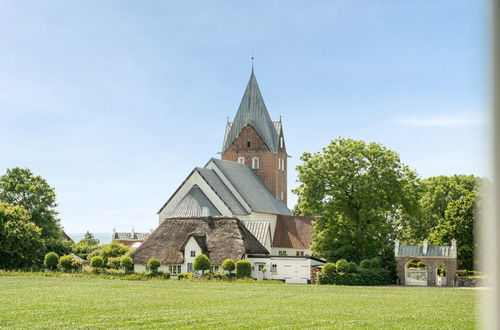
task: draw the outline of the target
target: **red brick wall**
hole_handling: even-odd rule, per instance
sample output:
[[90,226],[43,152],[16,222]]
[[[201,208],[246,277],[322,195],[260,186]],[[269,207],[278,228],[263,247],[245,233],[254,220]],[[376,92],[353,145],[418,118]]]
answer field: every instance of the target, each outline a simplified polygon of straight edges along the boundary
[[[283,143],[283,148],[279,148],[277,154],[273,154],[267,147],[255,129],[251,126],[246,126],[232,145],[226,152],[222,154],[222,159],[237,162],[239,157],[245,157],[245,164],[252,167],[252,157],[259,157],[259,169],[254,169],[254,171],[261,179],[274,196],[281,200],[281,194],[283,191],[283,200],[286,205],[287,199],[287,160],[285,146]],[[278,169],[278,163],[280,158],[284,160],[285,167],[284,171]],[[251,142],[248,148],[248,142]]]

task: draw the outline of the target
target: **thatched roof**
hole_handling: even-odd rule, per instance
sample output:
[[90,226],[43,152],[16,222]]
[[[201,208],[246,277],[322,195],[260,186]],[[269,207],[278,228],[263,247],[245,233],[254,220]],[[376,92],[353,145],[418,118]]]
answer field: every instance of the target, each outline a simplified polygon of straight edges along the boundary
[[186,243],[190,237],[194,237],[206,255],[210,258],[212,264],[219,265],[226,259],[240,260],[246,254],[270,254],[267,250],[250,232],[241,221],[233,217],[220,217],[202,217],[170,218],[162,222],[158,228],[151,234],[133,254],[134,263],[139,264],[146,264],[150,258],[154,257],[158,259],[161,264],[182,264],[184,260],[183,250]]

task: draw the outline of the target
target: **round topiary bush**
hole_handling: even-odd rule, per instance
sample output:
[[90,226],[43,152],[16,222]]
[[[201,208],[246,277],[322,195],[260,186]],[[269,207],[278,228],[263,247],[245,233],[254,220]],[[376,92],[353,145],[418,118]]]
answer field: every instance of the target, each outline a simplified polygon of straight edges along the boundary
[[376,269],[380,268],[381,264],[381,262],[379,258],[375,257],[370,260],[370,265],[372,269]]
[[147,268],[153,273],[157,272],[161,264],[157,258],[150,258],[147,264]]
[[366,269],[370,269],[371,267],[371,261],[368,259],[364,259],[362,260],[361,260],[360,264],[360,268]]
[[351,261],[350,263],[349,261],[350,272],[352,273],[356,273],[358,272],[358,268],[356,264],[356,263]]
[[349,273],[350,271],[350,266],[348,262],[344,259],[341,259],[337,261],[336,266],[337,272],[342,273]]
[[251,277],[251,262],[247,260],[238,260],[240,261],[236,262],[236,273],[237,277],[243,278],[246,277]]
[[52,270],[56,270],[59,260],[59,259],[58,255],[54,252],[50,252],[46,254],[44,260],[44,264],[46,268]]
[[68,272],[72,270],[73,268],[73,259],[72,257],[68,255],[63,255],[65,256],[61,256],[59,260],[59,265],[62,269],[63,271]]
[[108,268],[115,269],[119,269],[121,264],[121,258],[119,257],[109,257],[107,263]]
[[205,271],[210,269],[210,261],[208,257],[204,254],[200,254],[196,256],[194,260],[193,267],[194,270],[201,270],[203,275]]
[[133,262],[131,258],[132,257],[124,256],[126,257],[122,257],[120,263],[123,268],[125,268],[126,271],[132,271],[133,269]]
[[103,268],[104,266],[104,262],[103,258],[99,256],[95,256],[94,258],[93,256],[90,262],[90,266],[94,268]]
[[235,270],[235,264],[234,260],[230,259],[225,259],[221,267],[224,271],[226,271],[230,273]]

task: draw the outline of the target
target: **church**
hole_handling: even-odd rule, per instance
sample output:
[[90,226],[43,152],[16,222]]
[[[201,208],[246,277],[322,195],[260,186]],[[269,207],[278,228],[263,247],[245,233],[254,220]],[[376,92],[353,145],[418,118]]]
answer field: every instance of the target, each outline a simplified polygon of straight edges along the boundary
[[153,256],[161,262],[160,270],[169,271],[174,276],[180,273],[193,271],[192,264],[197,254],[204,253],[210,258],[215,272],[227,257],[235,260],[246,259],[252,261],[252,277],[259,279],[275,279],[295,283],[307,283],[313,281],[315,272],[325,262],[311,256],[312,222],[315,217],[292,216],[287,204],[287,182],[288,158],[282,121],[272,121],[265,104],[252,67],[252,72],[234,120],[226,124],[220,159],[211,158],[203,167],[194,168],[171,196],[158,211],[159,225],[134,252],[133,257],[136,271],[146,271],[146,263]]

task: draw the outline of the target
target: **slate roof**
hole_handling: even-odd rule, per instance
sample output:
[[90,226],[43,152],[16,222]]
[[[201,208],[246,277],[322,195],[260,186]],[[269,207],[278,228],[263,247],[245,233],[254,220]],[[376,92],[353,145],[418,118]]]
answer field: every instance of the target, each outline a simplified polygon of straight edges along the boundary
[[253,211],[260,212],[286,215],[290,215],[291,213],[287,206],[280,200],[275,197],[267,188],[257,175],[253,172],[249,166],[235,162],[216,159],[211,159],[235,188],[245,201],[249,205]]
[[243,223],[250,232],[258,239],[261,244],[265,245],[267,236],[270,234],[270,223],[266,221],[243,221]]
[[239,135],[243,128],[249,125],[255,128],[255,129],[271,152],[276,154],[278,150],[279,137],[276,131],[276,128],[271,119],[267,110],[252,68],[252,72],[241,102],[236,115],[232,124],[226,126],[226,132],[222,150],[223,153],[228,149]]
[[273,241],[273,247],[301,249],[310,249],[312,238],[312,222],[315,218],[311,216],[290,216],[278,215]]
[[452,248],[449,246],[428,246],[427,254],[423,254],[423,246],[406,246],[400,245],[397,256],[424,257],[453,257]]
[[192,236],[201,243],[203,251],[210,259],[212,264],[219,265],[226,259],[240,260],[246,254],[261,254],[266,255],[270,253],[251,233],[237,218],[231,217],[191,217],[187,218],[174,218],[162,222],[159,226],[134,252],[132,257],[135,264],[146,264],[150,258],[155,257],[164,265],[171,264],[182,264],[184,261],[183,249],[187,240]]
[[203,216],[202,211],[203,207],[207,207],[210,216],[217,216],[222,214],[218,210],[202,191],[197,184],[192,186],[192,187],[171,212],[167,214],[167,217],[190,217]]

